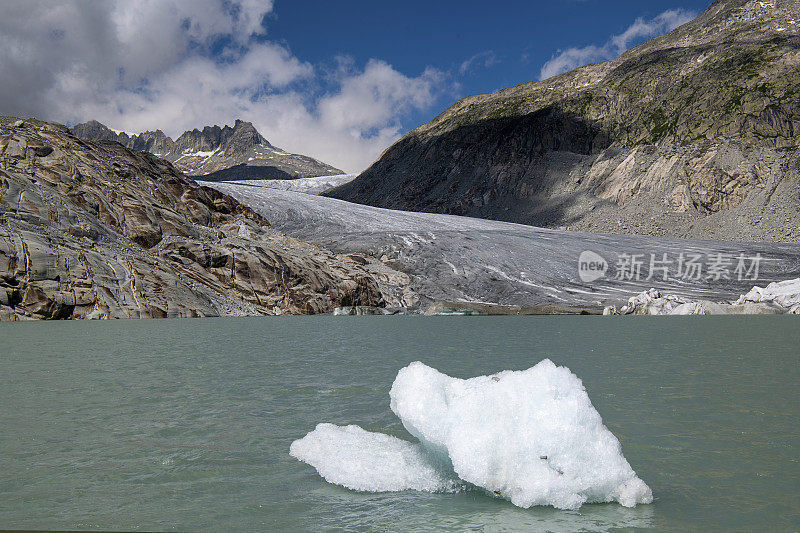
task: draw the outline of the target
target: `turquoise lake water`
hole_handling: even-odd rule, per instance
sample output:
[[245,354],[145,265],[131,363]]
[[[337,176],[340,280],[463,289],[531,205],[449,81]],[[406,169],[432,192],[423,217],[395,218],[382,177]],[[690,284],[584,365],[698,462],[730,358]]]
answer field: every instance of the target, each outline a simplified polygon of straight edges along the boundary
[[[800,523],[800,327],[794,317],[338,317],[307,317],[0,324],[0,528],[55,529],[311,531],[326,530],[375,531],[608,531],[623,527],[670,531],[798,531]],[[455,494],[354,492],[324,482],[313,468],[289,457],[289,445],[321,422],[356,425],[412,440],[389,408],[389,389],[398,370],[415,359],[462,379],[505,369],[526,369],[546,357],[578,374],[607,427],[620,439],[625,457],[654,493],[655,503],[628,509],[615,504],[584,505],[578,512],[543,508],[522,509],[474,490]]]

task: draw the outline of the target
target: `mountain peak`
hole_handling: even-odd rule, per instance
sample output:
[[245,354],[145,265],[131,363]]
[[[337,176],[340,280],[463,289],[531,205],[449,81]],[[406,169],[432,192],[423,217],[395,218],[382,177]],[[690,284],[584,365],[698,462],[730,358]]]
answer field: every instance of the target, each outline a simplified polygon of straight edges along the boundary
[[285,152],[273,146],[260,134],[252,123],[237,118],[232,126],[205,126],[201,129],[195,128],[182,134],[174,141],[159,129],[134,135],[114,131],[97,121],[93,120],[73,126],[70,131],[78,137],[92,141],[107,140],[116,141],[132,150],[150,152],[171,161],[182,171],[194,176],[224,173],[235,175],[236,179],[260,178],[265,179],[277,179],[344,174],[340,170],[309,157]]
[[233,149],[242,150],[250,146],[261,145],[272,149],[272,146],[256,129],[252,123],[236,119],[231,137],[230,136],[229,143]]
[[271,144],[257,131],[251,122],[236,119],[233,128],[225,124],[222,128],[218,125],[206,126],[201,130],[196,128],[190,131],[185,132],[174,142],[178,151],[190,153],[197,152],[211,152],[220,151],[228,156],[245,153],[248,149],[258,146],[272,148]]
[[84,123],[78,124],[71,128],[72,133],[77,137],[95,140],[107,140],[118,141],[118,135],[99,121],[93,119]]

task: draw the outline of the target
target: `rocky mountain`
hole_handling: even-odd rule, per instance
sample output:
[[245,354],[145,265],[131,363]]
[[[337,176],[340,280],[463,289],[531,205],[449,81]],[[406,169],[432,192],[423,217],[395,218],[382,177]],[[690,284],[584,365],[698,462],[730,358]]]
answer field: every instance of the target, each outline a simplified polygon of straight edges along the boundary
[[355,180],[326,194],[333,197],[374,206],[481,217],[562,229],[748,241],[800,241],[800,32],[800,3],[796,0],[717,0],[697,19],[628,51],[613,61],[589,65],[552,78],[460,100],[429,123],[412,130]]
[[72,135],[65,126],[0,116],[0,320],[76,318],[175,317],[233,315],[300,314],[331,312],[335,307],[358,305],[381,306],[393,303],[394,282],[404,277],[365,256],[338,254],[292,238],[270,228],[267,220],[227,195],[195,183],[168,162],[146,152],[134,152],[113,141],[86,142]]
[[69,130],[76,136],[89,141],[116,141],[132,151],[146,151],[170,161],[177,169],[193,176],[202,176],[207,180],[248,179],[289,179],[315,176],[342,175],[343,171],[307,156],[288,153],[271,145],[255,128],[252,123],[236,120],[233,127],[206,126],[201,130],[196,129],[185,132],[174,141],[160,130],[134,134],[112,130],[99,122],[93,120],[76,125]]

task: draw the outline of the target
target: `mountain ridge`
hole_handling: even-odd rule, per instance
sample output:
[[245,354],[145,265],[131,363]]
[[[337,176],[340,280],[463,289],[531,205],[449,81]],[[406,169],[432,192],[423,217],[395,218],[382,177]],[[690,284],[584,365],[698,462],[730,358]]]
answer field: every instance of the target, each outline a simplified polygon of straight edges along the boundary
[[719,0],[693,21],[629,50],[614,60],[585,66],[551,78],[459,100],[428,123],[409,132],[354,181],[328,192],[328,196],[379,207],[481,217],[553,228],[727,240],[799,241],[800,228],[788,222],[800,218],[798,145],[800,141],[800,3],[795,0],[756,1]]
[[170,161],[180,170],[192,176],[203,176],[206,180],[225,179],[284,179],[345,174],[341,170],[304,155],[288,153],[270,144],[256,129],[252,123],[236,119],[233,127],[226,125],[222,127],[215,125],[186,131],[174,140],[159,129],[135,134],[115,131],[95,120],[74,125],[70,130],[77,137],[92,141],[104,140],[118,142],[132,151],[146,151]]

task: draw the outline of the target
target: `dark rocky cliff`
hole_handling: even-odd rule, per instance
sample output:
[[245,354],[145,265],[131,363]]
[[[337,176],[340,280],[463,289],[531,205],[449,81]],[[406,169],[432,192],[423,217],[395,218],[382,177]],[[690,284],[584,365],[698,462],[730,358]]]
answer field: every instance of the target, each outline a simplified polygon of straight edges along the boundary
[[630,50],[616,60],[587,66],[540,82],[524,84],[494,93],[464,98],[430,122],[408,133],[357,179],[327,194],[333,197],[380,207],[475,216],[556,228],[730,240],[800,241],[800,187],[798,146],[800,139],[800,4],[795,0],[756,1],[718,0],[698,18],[668,34]]

